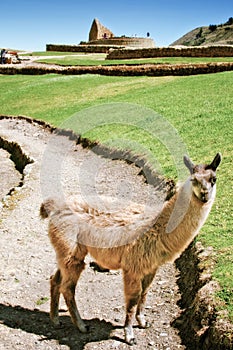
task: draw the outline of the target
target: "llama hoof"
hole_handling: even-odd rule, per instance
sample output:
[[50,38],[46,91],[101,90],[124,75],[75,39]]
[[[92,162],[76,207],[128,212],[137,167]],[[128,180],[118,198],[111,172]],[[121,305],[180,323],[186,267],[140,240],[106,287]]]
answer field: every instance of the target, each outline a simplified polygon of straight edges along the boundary
[[54,328],[56,329],[60,329],[64,327],[62,323],[61,322],[57,322],[59,323],[54,324]]
[[85,326],[86,330],[86,333],[89,333],[90,331],[90,326],[85,325],[87,326]]
[[151,323],[147,321],[146,321],[143,327],[140,327],[146,329],[151,327]]
[[133,331],[132,327],[128,328],[126,326],[125,331],[125,342],[130,345],[134,345],[136,344],[136,340],[135,340]]
[[139,329],[147,329],[151,327],[151,324],[148,322],[146,322],[146,324],[142,326],[143,325],[139,325]]
[[90,327],[85,325],[81,325],[83,326],[79,326],[79,331],[82,333],[88,333],[90,331]]
[[51,317],[51,321],[54,327],[57,328],[57,329],[62,327],[62,323],[60,321],[58,317]]
[[127,344],[131,345],[130,346],[138,344],[137,343],[135,338],[133,338],[131,339],[128,341],[127,340]]
[[139,328],[143,329],[150,328],[151,326],[151,324],[147,321],[145,319],[144,315],[137,315],[137,318],[136,316],[139,326]]

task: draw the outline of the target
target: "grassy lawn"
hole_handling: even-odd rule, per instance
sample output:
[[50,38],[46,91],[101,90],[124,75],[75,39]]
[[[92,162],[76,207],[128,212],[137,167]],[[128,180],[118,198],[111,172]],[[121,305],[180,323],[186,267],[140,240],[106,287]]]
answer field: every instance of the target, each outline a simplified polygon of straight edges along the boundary
[[[95,105],[97,109],[102,104],[118,103],[119,107],[118,115],[121,119],[121,109],[126,102],[149,108],[163,116],[178,132],[194,162],[204,161],[211,161],[218,151],[222,152],[223,160],[218,172],[218,190],[216,202],[212,211],[198,238],[206,246],[213,245],[216,262],[214,273],[214,277],[222,287],[219,297],[225,301],[232,321],[233,319],[233,241],[232,187],[233,183],[232,167],[233,151],[232,143],[233,137],[233,71],[215,74],[183,77],[112,77],[92,75],[74,76],[63,76],[54,74],[41,76],[0,76],[1,86],[5,88],[0,91],[0,114],[25,115],[48,121],[54,125],[59,126],[77,112],[88,115]],[[86,136],[105,142],[121,145],[121,139],[131,140],[133,144],[141,145],[142,149],[146,149],[158,159],[166,176],[177,179],[177,174],[172,158],[167,150],[151,136],[148,130],[155,128],[156,119],[143,115],[145,126],[140,129],[130,125],[130,116],[125,115],[125,123],[118,124],[118,119],[113,119],[113,123],[91,129],[87,128]],[[82,112],[86,108],[90,109]]]
[[[40,51],[36,52],[24,53],[22,51],[21,55],[24,56],[33,56],[31,57],[36,56],[36,57],[39,56],[68,56],[77,55],[77,53],[78,52],[69,52],[53,51]],[[82,53],[78,53],[80,55],[82,55]]]
[[[38,62],[62,65],[106,65],[127,64],[131,65],[140,64],[172,64],[195,63],[223,62],[233,62],[233,57],[199,57],[201,58],[196,57],[192,58],[188,57],[167,57],[155,58],[139,59],[117,60],[106,60],[106,54],[93,54],[77,53],[55,52],[49,52],[38,52],[32,53],[32,56],[42,56],[41,58],[38,58]],[[44,58],[43,56],[62,56],[60,57]]]

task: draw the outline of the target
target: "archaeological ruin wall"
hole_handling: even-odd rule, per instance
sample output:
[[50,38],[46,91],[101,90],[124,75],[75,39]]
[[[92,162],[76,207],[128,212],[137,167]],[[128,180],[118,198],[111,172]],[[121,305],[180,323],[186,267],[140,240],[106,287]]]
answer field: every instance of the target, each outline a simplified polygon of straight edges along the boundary
[[233,46],[210,46],[208,47],[185,47],[180,48],[172,47],[163,47],[136,49],[120,49],[112,51],[108,54],[107,59],[127,59],[146,58],[169,57],[233,57]]

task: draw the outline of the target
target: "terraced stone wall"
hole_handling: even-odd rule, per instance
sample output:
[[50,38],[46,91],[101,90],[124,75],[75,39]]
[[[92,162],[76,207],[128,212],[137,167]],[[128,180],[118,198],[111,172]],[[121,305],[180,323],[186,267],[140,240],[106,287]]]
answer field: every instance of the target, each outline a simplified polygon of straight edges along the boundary
[[112,51],[108,54],[107,59],[121,59],[142,58],[165,57],[233,57],[233,46],[210,46],[208,47],[196,47],[180,48],[172,47],[140,49],[120,49]]
[[138,48],[151,48],[155,47],[154,39],[148,38],[141,38],[113,37],[115,38],[101,39],[92,41],[86,44],[74,45],[66,45],[46,44],[46,51],[70,52],[76,52],[97,53],[108,53],[110,49],[123,49],[127,47]]
[[89,45],[63,45],[47,44],[46,47],[46,51],[68,52],[73,52],[92,53],[108,53],[110,49],[115,49],[124,48],[122,47],[116,46],[112,44],[113,45],[107,45],[105,42],[105,45],[95,45],[97,44]]
[[92,41],[91,44],[100,45],[110,45],[110,46],[114,45],[126,47],[148,48],[153,48],[155,47],[155,43],[153,39],[149,38],[133,37],[112,37],[114,38],[103,39]]

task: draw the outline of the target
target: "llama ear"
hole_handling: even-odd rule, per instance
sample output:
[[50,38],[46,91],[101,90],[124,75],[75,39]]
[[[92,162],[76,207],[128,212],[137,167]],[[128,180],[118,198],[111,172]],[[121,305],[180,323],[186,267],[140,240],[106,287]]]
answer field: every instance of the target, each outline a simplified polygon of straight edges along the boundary
[[210,163],[207,167],[208,169],[212,169],[212,170],[216,171],[216,170],[219,165],[221,161],[222,157],[220,153],[217,153],[214,159],[211,164]]
[[194,169],[195,165],[193,163],[187,155],[184,155],[184,158],[183,158],[185,166],[189,169],[190,173],[192,174],[194,173]]

